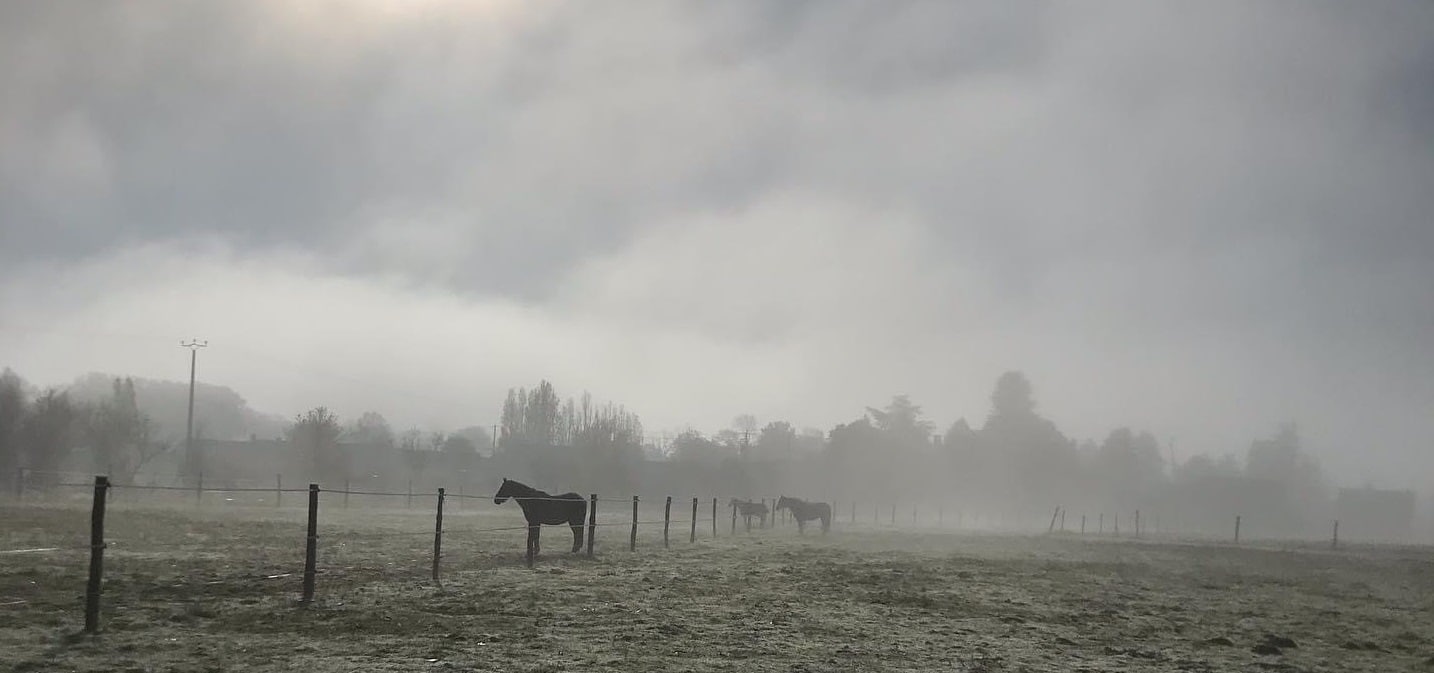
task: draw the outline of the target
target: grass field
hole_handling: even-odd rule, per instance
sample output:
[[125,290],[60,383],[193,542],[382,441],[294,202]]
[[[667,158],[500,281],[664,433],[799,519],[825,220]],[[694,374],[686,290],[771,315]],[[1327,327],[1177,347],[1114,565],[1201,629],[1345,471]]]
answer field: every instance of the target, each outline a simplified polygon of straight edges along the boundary
[[[730,536],[723,517],[717,539],[703,521],[696,544],[687,544],[688,523],[674,524],[671,549],[662,549],[660,526],[642,526],[637,554],[627,551],[627,527],[601,528],[596,559],[568,555],[569,531],[549,527],[537,569],[523,568],[521,533],[473,533],[520,522],[516,508],[469,501],[447,515],[442,587],[431,583],[432,515],[426,509],[323,509],[316,602],[299,606],[304,534],[302,509],[218,506],[170,508],[118,503],[109,511],[102,635],[80,637],[89,515],[84,503],[0,505],[0,550],[59,547],[59,551],[0,555],[0,665],[15,671],[1048,671],[1353,671],[1434,670],[1434,552],[1410,548],[1290,549],[1068,536],[1023,536],[837,526],[830,536],[798,536],[794,526]],[[602,519],[617,525],[630,511],[616,505]]]

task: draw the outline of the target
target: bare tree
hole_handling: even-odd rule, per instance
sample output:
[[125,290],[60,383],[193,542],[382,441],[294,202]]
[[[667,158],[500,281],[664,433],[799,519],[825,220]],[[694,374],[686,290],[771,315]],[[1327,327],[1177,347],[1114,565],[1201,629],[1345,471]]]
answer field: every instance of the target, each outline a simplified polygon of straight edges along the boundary
[[289,440],[294,449],[303,453],[308,460],[310,468],[310,477],[316,481],[325,476],[341,479],[348,477],[348,461],[338,442],[342,429],[337,416],[325,407],[320,406],[295,419],[294,423],[289,430]]

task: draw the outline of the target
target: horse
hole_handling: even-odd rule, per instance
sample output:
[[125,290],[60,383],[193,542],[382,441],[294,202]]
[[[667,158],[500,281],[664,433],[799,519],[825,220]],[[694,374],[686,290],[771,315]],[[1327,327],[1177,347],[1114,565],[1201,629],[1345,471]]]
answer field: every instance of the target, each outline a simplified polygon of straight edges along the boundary
[[765,503],[741,500],[733,498],[730,505],[734,506],[739,514],[744,517],[747,531],[751,530],[751,518],[755,516],[760,518],[759,528],[765,528],[767,524],[767,518],[769,511]]
[[501,505],[510,497],[517,501],[528,523],[527,554],[530,563],[538,555],[541,524],[556,525],[567,524],[571,527],[574,538],[572,553],[579,553],[583,542],[584,520],[587,513],[587,502],[582,496],[574,492],[553,495],[516,481],[505,478],[494,498],[495,505]]
[[815,519],[821,519],[822,534],[829,532],[832,515],[830,504],[819,502],[809,502],[799,499],[782,496],[778,499],[775,509],[780,510],[784,508],[788,509],[796,520],[799,528],[799,533],[804,534],[804,522]]

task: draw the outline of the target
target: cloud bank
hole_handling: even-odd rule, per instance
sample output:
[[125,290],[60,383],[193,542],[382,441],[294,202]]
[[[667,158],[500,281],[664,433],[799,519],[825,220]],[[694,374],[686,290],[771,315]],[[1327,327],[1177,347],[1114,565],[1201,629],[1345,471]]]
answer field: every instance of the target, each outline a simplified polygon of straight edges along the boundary
[[1299,421],[1312,450],[1345,480],[1423,487],[1407,475],[1434,471],[1434,358],[1425,344],[1434,326],[1433,128],[1434,10],[1426,3],[1259,5],[1120,2],[1091,10],[1030,3],[756,3],[628,5],[376,2],[332,4],[21,4],[0,8],[0,351],[8,364],[40,383],[61,383],[89,369],[173,378],[186,374],[177,338],[208,337],[201,375],[240,390],[258,408],[288,414],[325,403],[348,415],[379,408],[400,423],[484,425],[496,417],[503,389],[549,377],[565,392],[586,389],[636,408],[652,429],[723,426],[739,412],[826,428],[898,393],[910,393],[939,423],[984,417],[995,376],[1014,367],[1029,373],[1044,411],[1077,439],[1130,423],[1175,441],[1177,454],[1238,452],[1285,420]]

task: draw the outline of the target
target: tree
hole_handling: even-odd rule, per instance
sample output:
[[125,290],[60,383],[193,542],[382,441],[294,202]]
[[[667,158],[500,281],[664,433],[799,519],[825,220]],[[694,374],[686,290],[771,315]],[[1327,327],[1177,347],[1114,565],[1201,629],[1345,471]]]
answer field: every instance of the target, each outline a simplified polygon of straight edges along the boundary
[[317,481],[326,477],[346,480],[350,474],[347,456],[338,444],[343,430],[336,415],[325,407],[319,406],[296,418],[288,433],[290,443],[295,450],[301,452],[308,459],[310,479]]
[[404,461],[410,472],[410,478],[424,471],[432,452],[424,447],[422,432],[415,427],[403,433],[399,440],[399,446],[403,454]]
[[1310,494],[1320,491],[1324,486],[1323,472],[1314,458],[1303,452],[1297,426],[1291,422],[1282,425],[1274,438],[1253,441],[1247,453],[1245,473],[1249,476],[1260,479],[1267,479]]
[[795,439],[794,446],[795,453],[799,455],[818,454],[826,449],[826,433],[818,428],[804,427]]
[[882,440],[881,434],[873,425],[869,417],[864,416],[860,419],[839,425],[830,430],[826,456],[831,466],[839,476],[838,485],[858,497],[868,498],[889,488],[885,478],[884,461],[875,449]]
[[867,412],[877,430],[884,434],[889,448],[900,450],[920,449],[929,445],[935,425],[921,417],[921,407],[912,403],[907,395],[895,395],[885,409],[867,408]]
[[724,448],[729,455],[735,455],[739,457],[745,457],[746,453],[746,449],[743,435],[732,429],[722,429],[713,435],[712,439],[715,443]]
[[671,443],[673,458],[675,460],[709,464],[719,463],[730,454],[727,450],[717,443],[705,437],[700,433],[689,428],[675,437]]
[[92,456],[95,469],[105,472],[120,482],[129,482],[144,465],[170,448],[172,443],[156,439],[155,425],[148,415],[140,412],[133,379],[114,378],[111,397],[89,408],[84,426],[84,431]]
[[785,421],[775,421],[769,423],[761,429],[756,444],[758,454],[767,459],[773,459],[790,460],[794,454],[797,441],[797,432],[791,424]]
[[30,407],[30,412],[23,421],[21,431],[22,460],[29,470],[35,472],[36,481],[40,483],[51,482],[72,450],[79,426],[79,410],[66,393],[51,387],[41,394]]
[[1096,452],[1096,466],[1099,480],[1105,484],[1108,492],[1126,497],[1132,497],[1151,491],[1164,481],[1164,460],[1161,456],[1157,440],[1149,432],[1133,433],[1129,428],[1123,427],[1112,430]]
[[732,428],[738,432],[748,435],[756,432],[758,428],[758,422],[755,416],[751,414],[743,414],[735,417],[732,424]]
[[525,392],[520,388],[516,389],[510,388],[503,405],[500,422],[500,432],[498,442],[499,448],[505,452],[520,444],[524,426],[524,418],[527,401]]
[[[6,368],[0,374],[0,474],[9,475],[20,464],[21,428],[29,408],[24,381],[10,369]],[[5,479],[4,483],[11,483],[9,479]]]
[[395,445],[395,436],[389,424],[383,416],[377,412],[369,411],[361,414],[358,419],[344,431],[344,438],[351,442],[392,449]]
[[481,453],[489,450],[493,442],[489,429],[481,426],[468,426],[463,428],[453,431],[453,435],[461,436],[471,442],[477,451]]
[[999,377],[992,395],[992,410],[986,424],[990,425],[993,419],[1015,419],[1028,418],[1035,415],[1035,405],[1032,386],[1024,374],[1018,371],[1007,371]]
[[1225,454],[1218,462],[1206,454],[1197,454],[1189,458],[1182,464],[1172,470],[1173,480],[1180,483],[1193,483],[1213,479],[1232,479],[1240,476],[1240,467],[1237,459],[1233,455]]
[[548,380],[543,380],[528,393],[521,427],[523,440],[531,445],[544,446],[555,446],[558,436],[559,416],[561,403],[553,386]]
[[1021,372],[1009,371],[999,377],[992,395],[992,408],[979,434],[979,445],[991,452],[993,480],[1006,486],[1001,496],[1015,499],[1023,504],[1047,501],[1054,498],[1069,499],[1081,486],[1070,478],[1079,472],[1080,462],[1073,442],[1065,437],[1052,422],[1037,413],[1031,384]]
[[441,451],[448,454],[476,455],[477,448],[472,441],[465,436],[456,434],[448,434],[441,445]]

